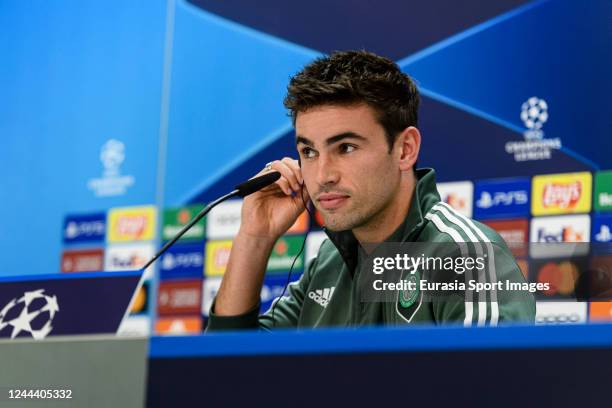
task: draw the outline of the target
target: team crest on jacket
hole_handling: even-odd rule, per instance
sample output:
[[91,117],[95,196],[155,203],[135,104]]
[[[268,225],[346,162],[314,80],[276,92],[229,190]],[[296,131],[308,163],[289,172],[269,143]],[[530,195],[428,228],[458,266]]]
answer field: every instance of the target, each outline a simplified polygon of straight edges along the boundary
[[419,296],[419,281],[420,279],[418,270],[413,274],[409,274],[403,279],[406,281],[415,288],[413,289],[407,288],[399,292],[399,300],[400,306],[404,308],[408,308],[412,306],[417,300]]

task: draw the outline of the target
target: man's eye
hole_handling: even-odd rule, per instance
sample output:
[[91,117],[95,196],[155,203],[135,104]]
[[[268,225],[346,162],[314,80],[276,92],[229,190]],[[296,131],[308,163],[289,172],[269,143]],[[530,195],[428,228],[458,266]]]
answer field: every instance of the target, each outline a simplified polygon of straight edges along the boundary
[[315,151],[312,149],[308,147],[306,147],[302,149],[302,154],[304,158],[311,158],[315,156]]
[[349,153],[355,150],[356,148],[356,146],[349,144],[341,144],[340,147],[340,151],[344,153]]

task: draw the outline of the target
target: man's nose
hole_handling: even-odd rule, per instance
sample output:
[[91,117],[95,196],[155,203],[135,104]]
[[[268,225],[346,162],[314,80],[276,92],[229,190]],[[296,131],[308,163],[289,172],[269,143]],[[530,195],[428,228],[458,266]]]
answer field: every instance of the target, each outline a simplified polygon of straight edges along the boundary
[[322,186],[332,184],[337,184],[340,179],[340,173],[336,165],[333,161],[326,157],[320,157],[317,170],[317,180],[318,184]]

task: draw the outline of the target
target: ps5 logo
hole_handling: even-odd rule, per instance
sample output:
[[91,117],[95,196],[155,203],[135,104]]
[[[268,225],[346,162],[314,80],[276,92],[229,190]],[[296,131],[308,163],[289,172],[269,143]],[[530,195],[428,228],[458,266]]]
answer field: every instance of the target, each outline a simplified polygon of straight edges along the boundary
[[517,191],[510,191],[506,192],[502,191],[496,192],[492,194],[487,191],[482,191],[479,199],[476,204],[478,208],[488,209],[495,206],[510,206],[514,204],[519,205],[527,204],[528,200],[528,196],[527,191],[521,190]]
[[608,225],[601,225],[600,230],[595,236],[595,237],[598,242],[608,242],[612,241],[612,233]]

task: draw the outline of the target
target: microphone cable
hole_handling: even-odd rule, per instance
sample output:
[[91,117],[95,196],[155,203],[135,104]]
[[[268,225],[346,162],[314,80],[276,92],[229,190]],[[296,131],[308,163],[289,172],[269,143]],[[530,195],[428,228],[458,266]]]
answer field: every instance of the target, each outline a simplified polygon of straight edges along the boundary
[[[306,202],[303,195],[304,187],[304,182],[301,183],[300,196],[305,208],[308,213],[310,217],[308,229],[305,235],[300,249],[298,253],[294,258],[287,276],[287,279],[282,292],[280,296],[273,302],[271,316],[272,314],[273,329],[276,325],[275,314],[275,310],[276,306],[281,300],[284,296],[286,292],[288,286],[291,282],[292,271],[297,260],[301,255],[305,248],[306,241],[311,230],[310,223],[315,219]],[[306,273],[306,260],[304,260],[303,265],[304,270],[303,273]]]

